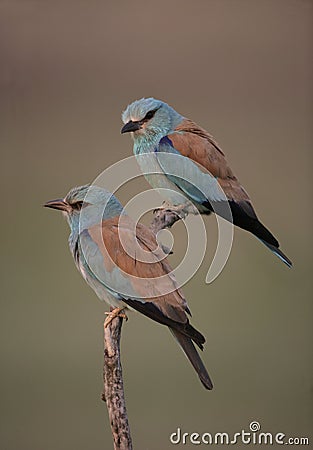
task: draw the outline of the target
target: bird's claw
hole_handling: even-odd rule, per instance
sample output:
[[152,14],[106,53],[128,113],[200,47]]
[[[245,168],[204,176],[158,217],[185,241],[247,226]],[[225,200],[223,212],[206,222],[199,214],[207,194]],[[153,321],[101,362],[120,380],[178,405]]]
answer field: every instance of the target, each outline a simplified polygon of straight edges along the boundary
[[121,308],[116,308],[109,312],[105,312],[105,315],[107,315],[107,317],[104,322],[104,328],[105,328],[111,323],[114,318],[119,317],[123,318],[126,322],[128,319],[128,318],[125,312],[123,312],[126,308],[127,307],[123,307]]
[[173,205],[168,202],[164,201],[160,207],[154,209],[153,213],[156,214],[163,211],[164,212],[174,213],[179,216],[179,217],[184,219],[188,214],[188,204]]

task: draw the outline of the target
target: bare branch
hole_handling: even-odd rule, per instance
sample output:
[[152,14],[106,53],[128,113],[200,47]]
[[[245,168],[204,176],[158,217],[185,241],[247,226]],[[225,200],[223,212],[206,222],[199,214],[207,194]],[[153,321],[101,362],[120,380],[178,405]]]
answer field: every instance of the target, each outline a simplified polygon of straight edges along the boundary
[[[123,384],[122,370],[120,358],[120,341],[123,318],[116,314],[113,319],[108,322],[106,319],[104,326],[104,360],[103,373],[104,387],[102,395],[102,400],[106,402],[110,421],[115,450],[132,450],[132,443],[126,407]],[[165,228],[170,228],[173,224],[182,219],[187,215],[186,204],[179,208],[160,208],[154,211],[154,217],[149,228],[156,234],[161,230]]]
[[105,401],[107,406],[115,450],[132,450],[132,443],[126,407],[124,392],[121,361],[120,360],[120,339],[123,319],[119,316],[113,318],[109,324],[104,326],[104,361],[103,372],[104,388],[101,400]]

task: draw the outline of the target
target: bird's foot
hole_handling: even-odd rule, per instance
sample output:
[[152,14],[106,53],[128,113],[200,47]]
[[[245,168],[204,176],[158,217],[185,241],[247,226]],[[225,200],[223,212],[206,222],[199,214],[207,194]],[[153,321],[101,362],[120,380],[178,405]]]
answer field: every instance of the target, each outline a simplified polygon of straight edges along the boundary
[[188,203],[181,204],[177,205],[173,205],[166,201],[164,201],[161,206],[153,210],[154,214],[157,214],[162,212],[167,213],[165,212],[177,214],[175,215],[179,216],[179,218],[183,219],[187,216],[190,211],[189,212],[190,204],[193,208],[193,205]]
[[174,223],[182,219],[185,219],[188,214],[199,214],[199,212],[195,206],[191,202],[187,202],[179,205],[172,205],[167,202],[163,202],[162,206],[154,210],[154,218],[149,228],[156,234],[161,230],[167,228],[171,228]]
[[128,318],[125,312],[123,312],[126,308],[127,307],[122,307],[120,308],[116,308],[109,312],[105,312],[105,315],[107,315],[107,317],[104,322],[104,328],[105,328],[111,323],[114,318],[119,317],[124,318],[127,322]]

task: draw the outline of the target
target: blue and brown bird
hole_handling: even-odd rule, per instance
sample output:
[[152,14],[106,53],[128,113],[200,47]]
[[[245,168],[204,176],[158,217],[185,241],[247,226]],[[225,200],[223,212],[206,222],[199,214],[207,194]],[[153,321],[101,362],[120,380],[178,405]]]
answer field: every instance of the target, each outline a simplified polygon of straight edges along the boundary
[[106,325],[114,316],[129,310],[134,310],[159,323],[167,326],[192,364],[205,388],[212,389],[212,383],[205,367],[195,347],[194,343],[202,350],[206,338],[189,323],[190,312],[185,298],[178,286],[164,252],[158,245],[155,235],[149,228],[132,220],[126,213],[118,199],[106,189],[96,186],[87,185],[74,188],[63,198],[47,202],[44,206],[62,211],[66,217],[70,227],[69,247],[77,267],[85,280],[101,300],[105,300],[113,309],[107,320]]
[[[279,243],[270,231],[260,222],[252,205],[251,200],[228,164],[224,153],[211,134],[191,120],[181,115],[170,106],[162,101],[151,98],[143,98],[130,104],[122,114],[122,119],[124,123],[121,133],[131,132],[134,142],[134,153],[144,174],[154,170],[157,175],[145,174],[149,183],[156,189],[162,189],[162,193],[172,205],[178,209],[183,194],[188,201],[195,205],[201,214],[209,214],[215,212],[237,226],[253,234],[288,266],[292,267],[292,262],[279,248]],[[149,154],[150,158],[143,157]]]

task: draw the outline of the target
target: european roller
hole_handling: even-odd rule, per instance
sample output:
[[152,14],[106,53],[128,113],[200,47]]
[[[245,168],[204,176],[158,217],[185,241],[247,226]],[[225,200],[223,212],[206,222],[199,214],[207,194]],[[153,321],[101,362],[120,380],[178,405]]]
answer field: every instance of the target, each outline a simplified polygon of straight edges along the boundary
[[70,227],[69,246],[76,265],[85,280],[101,300],[105,300],[113,309],[110,319],[126,310],[134,310],[161,324],[166,325],[174,336],[197,373],[205,389],[212,389],[212,383],[205,367],[195,347],[194,342],[202,351],[205,337],[189,323],[188,315],[191,315],[185,298],[178,286],[164,252],[158,245],[155,235],[151,230],[142,224],[134,222],[126,213],[117,198],[107,190],[96,186],[85,185],[73,188],[64,198],[47,202],[44,206],[62,211],[66,218]]
[[279,244],[273,234],[259,221],[248,194],[239,181],[228,164],[224,153],[213,137],[204,129],[191,120],[181,115],[170,106],[162,101],[151,98],[144,98],[129,104],[121,116],[124,123],[121,133],[131,132],[134,143],[133,151],[144,174],[154,169],[157,175],[145,174],[148,181],[155,189],[162,188],[162,193],[175,208],[181,204],[181,194],[198,209],[201,214],[209,214],[213,211],[239,227],[251,233],[261,241],[290,268],[293,264],[279,248]]

